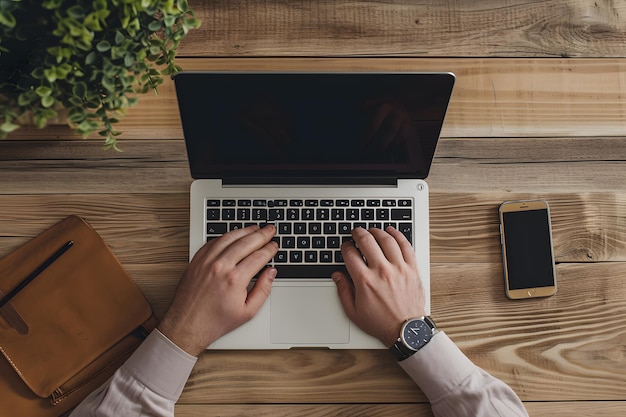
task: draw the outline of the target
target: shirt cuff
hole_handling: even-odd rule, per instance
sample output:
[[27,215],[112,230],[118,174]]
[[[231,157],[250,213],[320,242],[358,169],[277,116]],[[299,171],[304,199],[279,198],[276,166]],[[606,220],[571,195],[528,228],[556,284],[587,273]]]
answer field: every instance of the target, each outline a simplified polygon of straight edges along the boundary
[[150,334],[124,364],[124,368],[130,372],[145,386],[160,395],[173,401],[177,401],[181,394],[197,359],[184,351],[171,341],[156,328]]
[[426,395],[431,403],[435,402],[447,393],[453,390],[477,368],[443,331],[439,331],[423,348],[408,358],[399,363],[403,370],[413,379]]

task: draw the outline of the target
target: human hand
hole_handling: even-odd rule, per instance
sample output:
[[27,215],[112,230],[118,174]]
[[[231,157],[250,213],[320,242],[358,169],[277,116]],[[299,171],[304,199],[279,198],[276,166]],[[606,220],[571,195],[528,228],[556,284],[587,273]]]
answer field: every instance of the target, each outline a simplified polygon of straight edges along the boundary
[[403,234],[394,228],[390,227],[384,230],[374,228],[367,230],[358,227],[351,232],[358,249],[352,242],[346,241],[342,246],[342,254],[351,280],[342,272],[334,272],[332,277],[336,284],[342,305],[348,317],[365,332],[379,339],[387,347],[392,346],[399,336],[402,323],[410,318],[425,316],[425,297],[416,262],[414,250]]
[[275,226],[269,225],[261,229],[257,226],[252,226],[230,232],[207,243],[196,253],[178,285],[172,303],[159,325],[159,330],[173,342],[191,355],[197,356],[214,341],[254,317],[269,295],[276,272],[276,268],[267,268],[261,273],[252,289],[248,292],[247,288],[252,279],[277,252],[279,246],[271,240],[276,231]]

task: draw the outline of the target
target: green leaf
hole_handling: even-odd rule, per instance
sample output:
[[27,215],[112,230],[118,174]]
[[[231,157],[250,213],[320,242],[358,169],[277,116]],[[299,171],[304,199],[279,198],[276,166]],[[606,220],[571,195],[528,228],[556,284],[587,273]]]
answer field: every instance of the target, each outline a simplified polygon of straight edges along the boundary
[[122,32],[118,30],[115,35],[115,43],[118,45],[120,45],[126,38]]
[[109,50],[110,50],[111,46],[109,42],[105,40],[101,40],[103,41],[98,42],[96,46],[96,49],[100,52],[105,52]]
[[0,11],[0,23],[8,28],[14,28],[16,24],[16,20],[14,16],[10,12]]
[[124,58],[124,64],[127,68],[131,67],[135,60],[135,58],[133,54],[131,53],[127,53]]
[[67,9],[67,14],[73,18],[81,20],[85,17],[85,12],[82,6],[78,5],[75,5]]
[[52,106],[55,102],[56,101],[53,97],[49,96],[43,96],[41,100],[42,105],[44,108],[48,108]]
[[20,127],[20,126],[11,122],[7,120],[1,125],[0,126],[0,131],[4,133],[10,133],[14,131]]
[[93,51],[86,56],[85,60],[85,64],[87,65],[91,65],[95,63],[97,54]]
[[86,93],[87,87],[86,83],[82,82],[79,82],[74,85],[72,89],[72,93],[76,96],[80,97],[84,97]]
[[156,20],[154,20],[148,25],[148,29],[153,32],[156,32],[160,30],[162,26],[161,22]]
[[40,97],[49,97],[53,90],[50,87],[41,85],[35,89],[36,94]]

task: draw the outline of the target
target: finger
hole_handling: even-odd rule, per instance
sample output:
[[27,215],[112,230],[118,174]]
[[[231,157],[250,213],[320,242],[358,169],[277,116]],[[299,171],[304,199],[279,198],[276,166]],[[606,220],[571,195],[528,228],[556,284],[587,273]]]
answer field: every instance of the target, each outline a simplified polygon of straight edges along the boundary
[[260,309],[270,295],[273,281],[277,274],[276,268],[266,268],[260,275],[254,285],[248,294],[246,304],[250,317],[254,316]]
[[[386,259],[393,264],[404,261],[404,257],[396,237],[386,231],[377,228],[373,228],[368,230],[374,237],[377,243],[380,247]],[[365,254],[365,255],[367,259],[367,254]]]
[[342,272],[337,271],[331,276],[337,287],[338,295],[341,303],[346,314],[350,319],[356,316],[355,294],[355,290],[353,285],[345,274]]
[[253,252],[243,259],[236,267],[238,276],[245,280],[249,281],[255,275],[275,256],[278,250],[278,244],[272,241],[267,243],[261,248]]
[[386,232],[390,234],[396,241],[400,249],[403,259],[407,262],[416,262],[415,250],[411,244],[407,239],[405,235],[398,230],[390,226],[386,228]]
[[201,248],[202,254],[203,256],[207,255],[207,261],[211,262],[235,242],[243,237],[256,232],[259,228],[259,226],[255,225],[231,231],[212,241]]
[[354,280],[358,280],[367,273],[368,267],[359,251],[352,242],[347,241],[342,244],[341,248],[342,256],[344,260],[345,265],[350,275]]
[[276,233],[276,227],[271,224],[261,229],[257,229],[253,232],[241,237],[229,245],[222,253],[222,258],[226,264],[237,265],[244,259],[267,244]]
[[371,232],[359,227],[353,229],[352,234],[354,240],[360,252],[365,258],[368,266],[373,266],[378,265],[382,262],[387,262],[387,259],[380,245],[373,234]]

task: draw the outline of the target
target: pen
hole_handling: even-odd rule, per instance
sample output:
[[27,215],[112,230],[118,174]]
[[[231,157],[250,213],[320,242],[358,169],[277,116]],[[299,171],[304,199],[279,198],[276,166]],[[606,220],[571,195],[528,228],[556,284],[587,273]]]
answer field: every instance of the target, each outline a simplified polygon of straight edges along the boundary
[[12,290],[0,300],[0,309],[6,304],[16,295],[27,285],[32,281],[70,248],[74,243],[73,241],[68,241],[59,249],[28,276],[22,281]]

